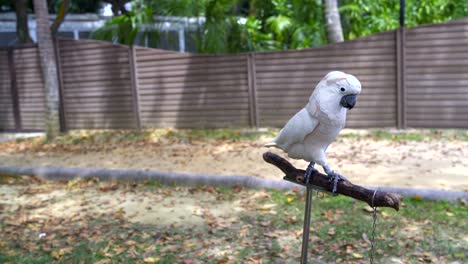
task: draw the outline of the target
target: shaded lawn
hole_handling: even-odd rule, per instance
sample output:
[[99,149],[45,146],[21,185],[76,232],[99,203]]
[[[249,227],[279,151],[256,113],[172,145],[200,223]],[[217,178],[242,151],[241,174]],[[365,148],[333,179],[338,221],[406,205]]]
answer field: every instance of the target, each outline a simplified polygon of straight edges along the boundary
[[[153,182],[140,183],[99,182],[93,179],[56,183],[46,182],[30,177],[15,179],[3,177],[0,187],[0,263],[248,263],[299,263],[304,201],[304,193],[234,188],[193,187],[166,187]],[[417,263],[421,262],[444,263],[454,261],[465,262],[468,245],[465,229],[468,213],[465,200],[454,203],[428,201],[415,197],[405,200],[399,213],[389,209],[379,209],[377,228],[376,263]],[[372,223],[372,211],[364,204],[345,197],[314,197],[309,260],[314,263],[368,263],[369,240]]]

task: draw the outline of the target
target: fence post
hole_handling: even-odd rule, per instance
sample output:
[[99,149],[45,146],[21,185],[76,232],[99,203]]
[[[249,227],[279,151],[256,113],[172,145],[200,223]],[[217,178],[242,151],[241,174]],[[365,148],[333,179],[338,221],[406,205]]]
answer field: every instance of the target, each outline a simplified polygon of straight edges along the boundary
[[249,99],[249,106],[250,122],[250,126],[253,127],[258,128],[259,126],[258,107],[257,103],[256,82],[255,53],[249,53],[247,56],[248,81]]
[[8,52],[8,60],[10,75],[10,81],[11,85],[10,85],[13,110],[15,125],[15,131],[18,132],[22,130],[22,125],[20,111],[19,98],[17,86],[16,75],[16,71],[14,59],[14,49],[9,47]]
[[406,43],[405,32],[405,27],[401,27],[396,30],[396,62],[397,70],[396,68],[397,82],[397,128],[402,129],[406,128],[406,97],[405,76],[406,72],[405,57],[405,47]]
[[65,132],[68,130],[67,127],[65,106],[64,85],[62,73],[62,68],[60,54],[60,44],[57,38],[54,38],[54,47],[56,60],[57,68],[57,75],[59,82],[59,110],[60,128],[61,132]]
[[142,128],[141,123],[141,114],[139,104],[139,95],[138,82],[137,78],[138,78],[137,72],[136,61],[136,51],[134,46],[132,45],[129,49],[129,54],[131,82],[132,97],[134,114],[135,114],[136,125],[137,129],[141,129]]

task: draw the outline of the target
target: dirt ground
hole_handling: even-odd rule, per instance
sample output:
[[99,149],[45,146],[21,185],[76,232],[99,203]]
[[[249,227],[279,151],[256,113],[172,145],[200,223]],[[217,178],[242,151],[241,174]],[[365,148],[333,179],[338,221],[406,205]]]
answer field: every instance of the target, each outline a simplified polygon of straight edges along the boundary
[[[146,143],[129,144],[104,150],[72,151],[12,151],[0,150],[0,165],[31,166],[57,166],[118,169],[137,169],[222,175],[247,175],[280,180],[283,174],[276,168],[262,160],[262,155],[266,150],[285,155],[281,150],[264,148],[263,145],[271,140],[273,136],[263,136],[255,140],[169,140],[161,137],[150,144]],[[330,166],[356,184],[367,186],[384,186],[418,188],[468,191],[468,142],[463,140],[432,139],[420,141],[375,139],[359,137],[341,137],[329,147],[327,154]],[[298,168],[307,168],[307,162],[289,159]]]
[[[16,178],[0,175],[0,263],[187,263],[299,263],[304,201],[304,194],[294,191],[257,190],[245,188],[159,186],[153,182],[137,183],[101,182],[95,179],[75,179],[70,181],[50,182],[27,176]],[[466,202],[454,203],[426,201],[414,197],[403,200],[401,211],[381,207],[378,212],[376,262],[381,263],[452,263],[464,263],[467,237],[463,231],[464,221],[467,217]],[[310,263],[369,263],[367,258],[371,243],[369,239],[372,225],[372,209],[367,205],[342,196],[335,197],[329,196],[315,197],[312,215]]]

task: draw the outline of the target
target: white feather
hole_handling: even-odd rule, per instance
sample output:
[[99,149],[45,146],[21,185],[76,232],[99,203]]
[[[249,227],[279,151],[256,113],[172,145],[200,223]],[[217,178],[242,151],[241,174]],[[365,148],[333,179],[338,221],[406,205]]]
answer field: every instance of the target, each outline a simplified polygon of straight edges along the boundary
[[303,159],[310,162],[315,162],[321,165],[327,165],[325,152],[330,143],[334,141],[339,133],[345,125],[347,109],[340,105],[341,96],[345,95],[339,92],[340,87],[346,87],[348,94],[359,94],[361,91],[361,85],[357,78],[351,75],[338,71],[334,71],[327,74],[317,85],[309,99],[308,104],[291,118],[280,132],[273,142],[266,144],[267,147],[277,147],[287,152],[289,157],[297,159]]

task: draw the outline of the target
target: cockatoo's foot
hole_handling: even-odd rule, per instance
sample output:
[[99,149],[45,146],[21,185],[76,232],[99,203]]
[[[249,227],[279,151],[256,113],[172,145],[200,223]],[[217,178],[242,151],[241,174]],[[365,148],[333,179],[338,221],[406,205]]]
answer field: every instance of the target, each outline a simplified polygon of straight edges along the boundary
[[311,179],[311,175],[317,173],[317,171],[314,167],[315,163],[314,162],[310,162],[309,166],[308,167],[305,172],[304,182],[305,184],[309,184]]
[[329,177],[331,182],[332,180],[334,184],[332,192],[335,193],[336,193],[338,181],[340,180],[349,182],[349,180],[347,178],[332,170],[327,166],[323,166],[325,172]]

